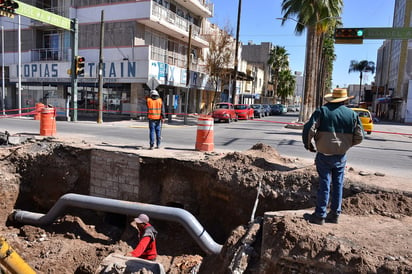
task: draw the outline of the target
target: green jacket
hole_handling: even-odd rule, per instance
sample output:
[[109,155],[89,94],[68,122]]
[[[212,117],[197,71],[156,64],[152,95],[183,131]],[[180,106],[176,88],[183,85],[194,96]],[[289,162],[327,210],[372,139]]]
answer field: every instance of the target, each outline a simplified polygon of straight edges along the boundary
[[305,148],[309,149],[313,148],[312,139],[316,140],[315,141],[317,151],[323,154],[330,155],[344,155],[350,147],[361,143],[364,137],[364,133],[362,124],[356,112],[347,107],[342,103],[328,103],[323,106],[315,110],[308,122],[304,126],[302,134],[302,138]]

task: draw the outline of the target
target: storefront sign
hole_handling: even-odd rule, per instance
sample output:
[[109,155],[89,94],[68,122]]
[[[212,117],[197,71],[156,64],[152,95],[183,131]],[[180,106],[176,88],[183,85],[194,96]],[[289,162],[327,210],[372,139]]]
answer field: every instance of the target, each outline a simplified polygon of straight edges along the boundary
[[[67,72],[71,64],[68,62],[42,62],[40,63],[28,63],[22,65],[22,75],[23,81],[40,81],[38,80],[54,82],[58,79],[63,81],[70,82],[70,76]],[[112,82],[140,82],[144,79],[147,79],[147,71],[145,74],[142,66],[146,63],[144,62],[107,62],[103,64],[103,77],[105,81]],[[92,62],[86,62],[85,69],[85,75],[78,78],[86,82],[94,81],[98,76],[97,71],[98,67],[98,63]],[[18,78],[18,65],[10,66],[10,80],[13,82],[17,82]]]

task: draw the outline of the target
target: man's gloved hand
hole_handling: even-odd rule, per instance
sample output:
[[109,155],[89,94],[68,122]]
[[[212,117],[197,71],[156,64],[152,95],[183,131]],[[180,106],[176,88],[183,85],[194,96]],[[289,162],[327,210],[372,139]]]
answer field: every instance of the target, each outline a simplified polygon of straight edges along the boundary
[[305,149],[309,150],[311,152],[316,152],[316,150],[312,143],[310,143],[309,146],[305,146]]

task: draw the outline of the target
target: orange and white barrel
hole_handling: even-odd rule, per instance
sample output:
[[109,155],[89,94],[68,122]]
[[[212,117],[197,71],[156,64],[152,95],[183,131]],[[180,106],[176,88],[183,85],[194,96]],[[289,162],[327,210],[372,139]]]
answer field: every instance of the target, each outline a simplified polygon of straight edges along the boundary
[[56,112],[55,108],[54,108],[44,107],[41,112],[40,127],[40,135],[43,136],[54,136],[56,133]]
[[44,104],[42,103],[36,103],[35,108],[34,120],[40,120],[41,118],[41,112],[44,107]]
[[196,144],[195,149],[201,151],[213,151],[214,149],[214,122],[213,117],[205,115],[198,117],[197,129]]

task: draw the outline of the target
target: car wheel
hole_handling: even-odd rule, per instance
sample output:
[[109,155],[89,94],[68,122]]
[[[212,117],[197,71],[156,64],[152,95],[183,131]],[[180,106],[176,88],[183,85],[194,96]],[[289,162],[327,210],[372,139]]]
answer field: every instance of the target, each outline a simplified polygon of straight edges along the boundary
[[373,131],[367,131],[367,133],[369,136],[372,132]]

